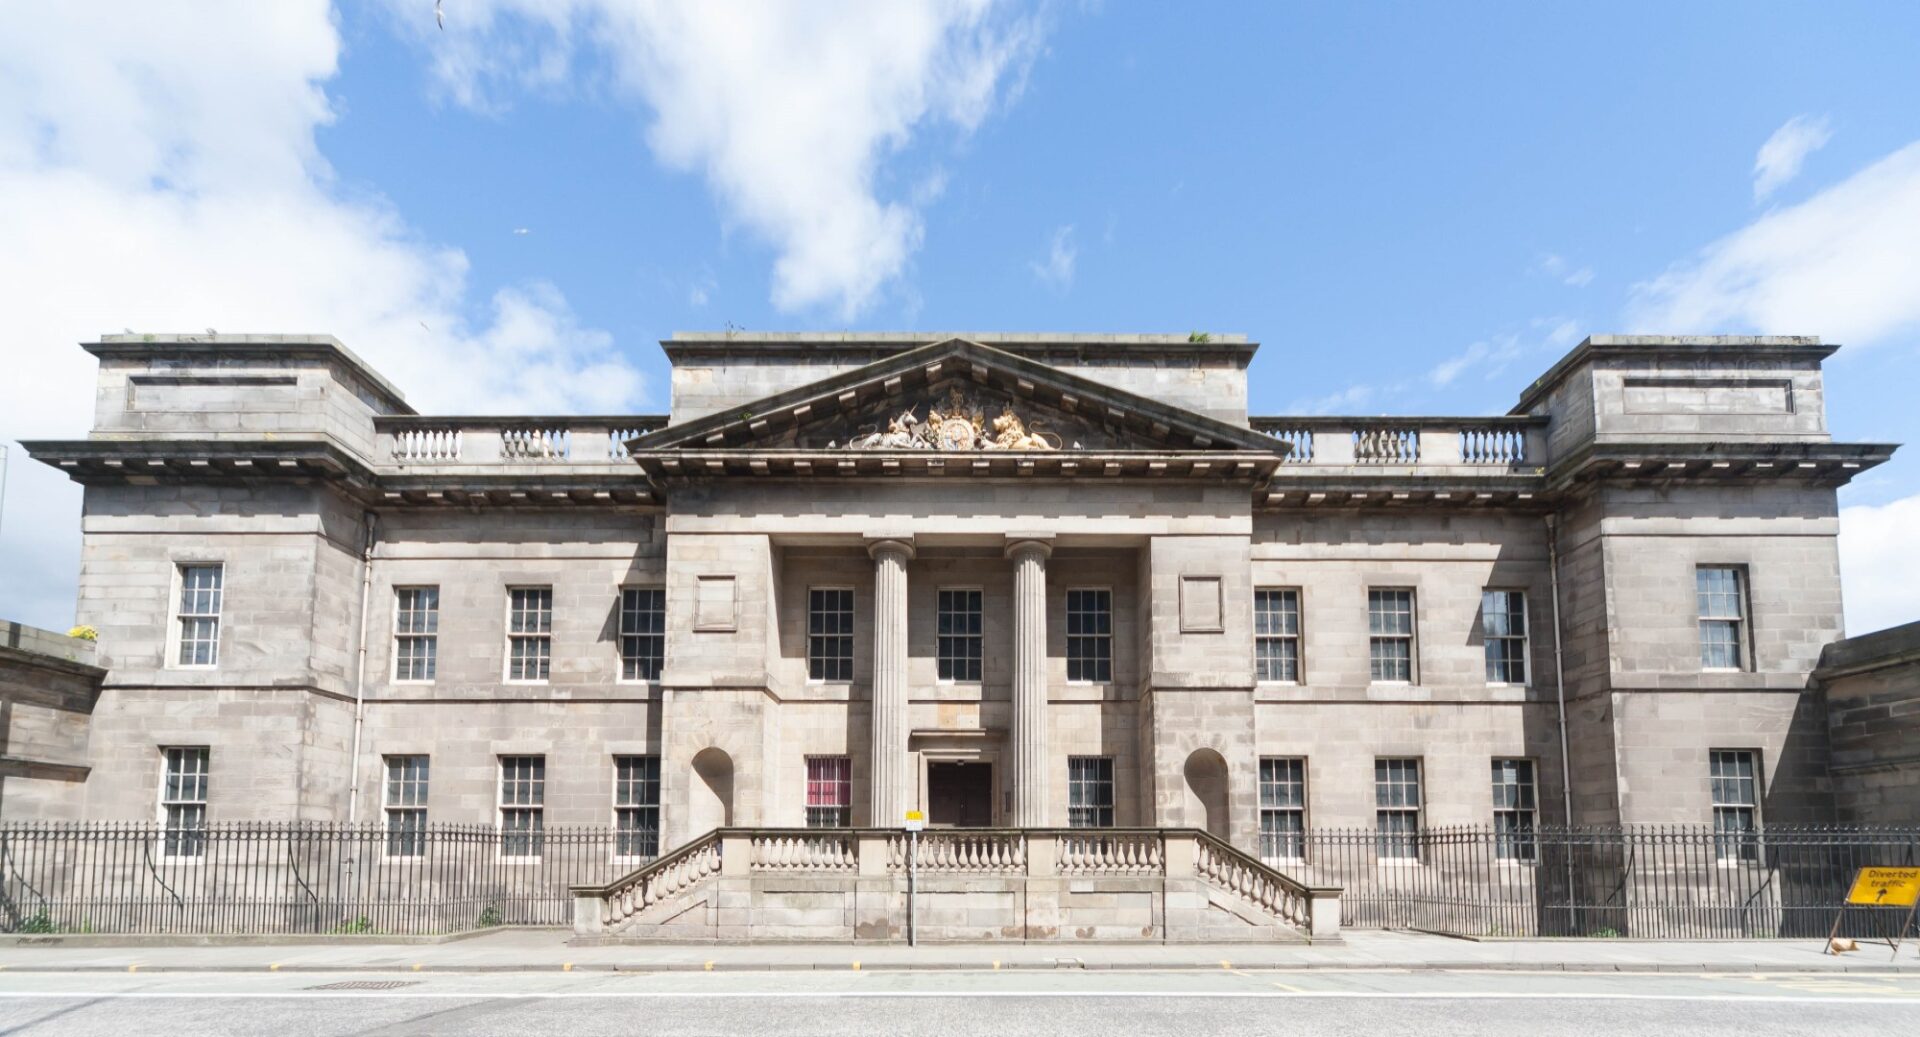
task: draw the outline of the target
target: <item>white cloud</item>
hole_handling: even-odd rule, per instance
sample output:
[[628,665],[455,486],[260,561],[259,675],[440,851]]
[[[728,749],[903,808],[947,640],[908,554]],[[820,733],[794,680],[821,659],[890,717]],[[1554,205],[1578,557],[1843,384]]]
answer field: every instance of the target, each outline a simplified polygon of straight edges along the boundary
[[[336,70],[341,41],[323,0],[232,1],[199,5],[193,18],[168,5],[126,2],[9,5],[0,51],[0,282],[7,296],[6,378],[0,378],[0,440],[84,435],[92,416],[92,361],[74,343],[119,330],[330,331],[393,379],[424,410],[618,412],[641,403],[641,380],[601,332],[579,326],[557,289],[535,283],[471,299],[463,254],[423,242],[390,207],[337,196],[314,132],[334,116],[324,88]],[[0,539],[0,614],[63,629],[70,614],[78,551],[78,494],[61,475],[15,453]]]
[[1798,205],[1771,211],[1746,227],[1710,245],[1697,256],[1634,288],[1627,321],[1633,328],[1646,331],[1816,333],[1844,342],[1867,343],[1920,323],[1920,142],[1903,148]]
[[1753,170],[1753,192],[1756,203],[1798,176],[1806,157],[1825,146],[1832,136],[1827,118],[1801,115],[1790,119],[1771,135],[1758,151]]
[[1508,333],[1474,342],[1461,352],[1444,360],[1429,370],[1427,379],[1434,387],[1447,387],[1469,370],[1483,369],[1484,377],[1491,379],[1502,373],[1515,361],[1533,355],[1562,353],[1579,340],[1579,326],[1574,320],[1556,317],[1532,320],[1527,333]]
[[1920,596],[1914,589],[1920,586],[1920,553],[1913,549],[1914,532],[1920,529],[1920,494],[1877,506],[1858,506],[1841,508],[1839,548],[1842,576],[1845,589],[1846,629],[1849,635],[1861,634],[1920,619]]
[[1064,290],[1072,285],[1077,259],[1077,248],[1074,238],[1074,226],[1066,225],[1056,229],[1050,237],[1046,257],[1029,262],[1029,267],[1036,279],[1055,290]]
[[608,60],[613,87],[644,102],[653,114],[647,137],[655,156],[670,167],[703,173],[729,218],[751,229],[775,247],[772,299],[783,310],[831,307],[848,320],[866,310],[903,271],[924,237],[920,209],[944,181],[937,171],[889,201],[877,185],[886,159],[936,123],[972,132],[1000,100],[1017,95],[1043,35],[1037,16],[1014,14],[994,0],[941,0],[755,4],[597,0],[464,0],[439,31],[411,0],[390,0],[397,19],[431,52],[438,80],[452,99],[483,111],[495,106],[503,89],[558,90],[591,76],[579,56],[584,49]]
[[1535,266],[1538,271],[1554,278],[1569,286],[1579,288],[1585,287],[1594,279],[1595,273],[1591,267],[1572,268],[1570,263],[1563,257],[1556,254],[1549,253],[1543,255]]

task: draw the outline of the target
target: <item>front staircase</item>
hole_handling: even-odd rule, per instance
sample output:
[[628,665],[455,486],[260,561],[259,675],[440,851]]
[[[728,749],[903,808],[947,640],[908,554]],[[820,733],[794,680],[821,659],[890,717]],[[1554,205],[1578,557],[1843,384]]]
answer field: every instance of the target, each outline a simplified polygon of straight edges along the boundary
[[937,829],[911,836],[897,829],[804,829],[722,828],[709,832],[608,885],[572,888],[577,942],[903,941],[911,933],[919,941],[1141,941],[1154,942],[1321,941],[1339,939],[1339,888],[1308,887],[1208,833],[1192,829]]

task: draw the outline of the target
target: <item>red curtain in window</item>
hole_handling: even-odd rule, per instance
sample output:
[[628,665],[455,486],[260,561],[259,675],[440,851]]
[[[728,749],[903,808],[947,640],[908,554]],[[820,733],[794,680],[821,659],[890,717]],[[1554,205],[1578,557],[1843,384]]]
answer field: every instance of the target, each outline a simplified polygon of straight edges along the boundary
[[842,807],[850,804],[850,757],[816,757],[807,759],[807,806],[812,807]]

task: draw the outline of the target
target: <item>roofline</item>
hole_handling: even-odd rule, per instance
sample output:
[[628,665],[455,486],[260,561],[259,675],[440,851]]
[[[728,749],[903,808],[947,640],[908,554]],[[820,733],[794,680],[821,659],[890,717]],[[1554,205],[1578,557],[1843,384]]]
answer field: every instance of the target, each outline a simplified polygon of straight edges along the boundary
[[1920,663],[1920,620],[1831,642],[1824,647],[1812,676],[1815,683],[1825,683],[1844,677],[1902,665]]
[[237,333],[227,334],[128,333],[101,335],[97,340],[80,342],[81,347],[98,358],[134,358],[161,355],[203,356],[265,354],[280,357],[321,359],[344,366],[386,397],[403,415],[416,413],[402,391],[334,336],[320,333],[292,334]]
[[659,344],[670,359],[716,351],[771,354],[817,354],[825,350],[888,355],[954,339],[976,342],[1016,354],[1075,352],[1107,354],[1201,354],[1251,359],[1260,346],[1242,333],[1209,333],[1206,342],[1194,342],[1188,334],[1073,333],[1046,332],[868,332],[846,331],[820,332],[676,331]]
[[1720,350],[1739,350],[1742,359],[1753,357],[1820,362],[1841,348],[1834,344],[1823,344],[1819,336],[1661,335],[1593,335],[1584,339],[1523,391],[1511,414],[1526,413],[1565,378],[1576,367],[1601,358],[1655,358],[1698,359],[1716,356]]

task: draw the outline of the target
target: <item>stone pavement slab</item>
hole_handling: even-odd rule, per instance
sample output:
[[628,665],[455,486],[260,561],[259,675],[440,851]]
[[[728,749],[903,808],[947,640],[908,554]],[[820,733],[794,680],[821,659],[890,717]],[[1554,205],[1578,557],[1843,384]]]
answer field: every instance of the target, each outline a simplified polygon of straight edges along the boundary
[[108,971],[163,972],[196,971],[543,971],[1042,970],[1065,969],[1162,970],[1225,969],[1312,970],[1458,970],[1609,972],[1920,972],[1920,945],[1905,944],[1896,958],[1885,944],[1862,944],[1858,953],[1825,955],[1818,940],[1777,940],[1672,942],[1615,940],[1469,940],[1410,933],[1348,932],[1342,942],[1315,944],[1179,944],[1019,943],[904,945],[802,944],[572,945],[565,930],[515,929],[437,943],[402,943],[376,938],[342,937],[323,942],[162,944],[90,938],[84,942],[56,938],[20,939],[0,947],[0,972]]

